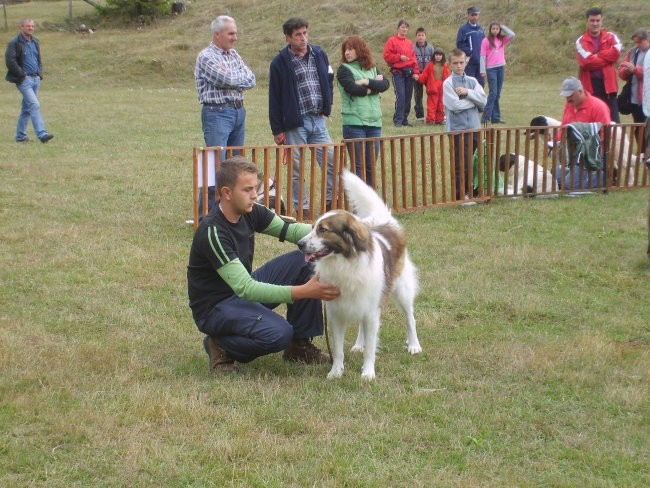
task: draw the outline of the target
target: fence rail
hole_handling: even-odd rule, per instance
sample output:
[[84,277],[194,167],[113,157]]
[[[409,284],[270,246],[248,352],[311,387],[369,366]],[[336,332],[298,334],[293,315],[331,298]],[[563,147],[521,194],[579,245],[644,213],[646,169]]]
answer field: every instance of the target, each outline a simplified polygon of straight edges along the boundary
[[[474,131],[416,134],[366,139],[344,140],[339,143],[297,146],[252,146],[195,148],[193,156],[193,208],[194,226],[198,226],[199,214],[207,213],[215,171],[223,159],[238,154],[245,156],[257,165],[263,177],[260,184],[260,201],[276,211],[296,216],[298,220],[313,220],[328,208],[344,208],[340,177],[342,167],[350,167],[375,188],[395,213],[424,208],[504,197],[558,194],[571,191],[624,189],[650,186],[650,176],[644,162],[642,146],[644,128],[642,124],[619,124],[605,127],[601,134],[604,167],[602,171],[588,171],[577,167],[569,156],[572,143],[567,135],[567,127],[532,127],[486,128]],[[331,192],[328,192],[328,164],[320,164],[324,157],[331,161]],[[205,186],[203,175],[208,175]]]

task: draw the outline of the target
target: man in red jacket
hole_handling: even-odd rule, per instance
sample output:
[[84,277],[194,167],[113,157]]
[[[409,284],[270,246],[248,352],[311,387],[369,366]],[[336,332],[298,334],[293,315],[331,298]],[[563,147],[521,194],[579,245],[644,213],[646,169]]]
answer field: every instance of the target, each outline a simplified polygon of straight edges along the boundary
[[576,55],[579,65],[579,78],[585,90],[604,101],[609,106],[611,121],[620,123],[617,101],[618,86],[615,66],[620,56],[622,44],[616,35],[602,28],[603,18],[602,10],[598,8],[589,8],[586,13],[586,22],[587,28],[584,34],[578,38],[575,44],[577,51]]

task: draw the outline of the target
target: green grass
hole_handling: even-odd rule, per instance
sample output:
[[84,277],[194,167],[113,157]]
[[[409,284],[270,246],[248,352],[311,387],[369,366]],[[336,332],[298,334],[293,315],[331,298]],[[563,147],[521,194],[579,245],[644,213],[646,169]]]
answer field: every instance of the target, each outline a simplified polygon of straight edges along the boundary
[[[648,189],[576,198],[502,200],[467,208],[443,208],[400,215],[422,283],[415,310],[424,354],[410,357],[405,351],[403,319],[391,304],[385,310],[375,383],[360,381],[361,356],[348,354],[346,375],[339,381],[326,381],[327,366],[286,365],[277,354],[244,365],[239,376],[221,378],[211,375],[187,305],[185,271],[192,231],[184,222],[191,214],[191,148],[203,142],[190,65],[172,84],[164,74],[137,74],[128,50],[159,49],[151,39],[190,44],[189,59],[207,39],[167,29],[180,19],[145,29],[100,30],[91,38],[59,31],[39,31],[48,72],[40,96],[46,123],[56,137],[50,144],[12,142],[20,96],[7,82],[0,94],[0,486],[25,487],[116,486],[349,487],[454,486],[647,486],[649,482],[650,265],[646,257]],[[559,113],[558,85],[564,72],[532,78],[514,75],[507,80],[502,103],[509,122],[524,125],[532,112]],[[252,145],[272,142],[266,116],[266,89],[263,83],[245,96],[249,112],[248,139]],[[68,15],[65,1],[7,6],[10,20],[37,11],[54,23]],[[203,31],[215,8],[195,2],[183,21]],[[291,247],[263,237],[257,245],[257,263]],[[385,134],[398,133],[389,125],[392,96],[384,97]],[[337,101],[330,126],[334,138],[341,137]],[[163,68],[178,62],[172,49],[160,59]],[[241,18],[245,2],[230,2],[231,12]],[[192,18],[192,8],[211,14]],[[269,21],[285,16],[286,7]]]

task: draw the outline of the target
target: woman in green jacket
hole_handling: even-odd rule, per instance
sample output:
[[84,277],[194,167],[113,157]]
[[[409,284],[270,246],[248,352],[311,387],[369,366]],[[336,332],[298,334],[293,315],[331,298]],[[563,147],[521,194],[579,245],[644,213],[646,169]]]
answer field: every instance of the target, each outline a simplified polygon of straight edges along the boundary
[[[382,117],[379,94],[387,90],[390,86],[388,81],[378,70],[371,53],[365,41],[360,36],[350,36],[343,42],[341,50],[341,64],[337,71],[337,79],[342,101],[342,119],[343,123],[342,132],[344,139],[364,139],[381,137]],[[347,145],[348,152],[355,165],[355,173],[371,186],[375,187],[375,165],[379,144],[377,140],[367,142],[363,145],[359,142],[352,142]]]

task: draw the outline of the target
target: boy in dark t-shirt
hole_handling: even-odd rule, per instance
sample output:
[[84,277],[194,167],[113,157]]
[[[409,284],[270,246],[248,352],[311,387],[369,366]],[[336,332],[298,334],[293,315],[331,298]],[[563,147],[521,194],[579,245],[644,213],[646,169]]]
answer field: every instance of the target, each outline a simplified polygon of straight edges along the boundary
[[[312,229],[310,224],[286,222],[265,207],[256,203],[258,170],[256,166],[244,157],[236,156],[221,163],[216,175],[216,189],[220,198],[200,224],[193,238],[187,271],[189,303],[197,328],[206,335],[203,343],[210,360],[211,370],[233,371],[235,361],[246,363],[260,356],[283,350],[285,360],[308,362],[329,362],[329,357],[312,344],[311,338],[322,334],[323,324],[320,300],[329,300],[338,297],[338,288],[320,282],[313,274],[313,269],[298,250],[279,256],[252,272],[255,233],[259,232],[295,243]],[[287,320],[271,310],[281,303],[287,303]]]

